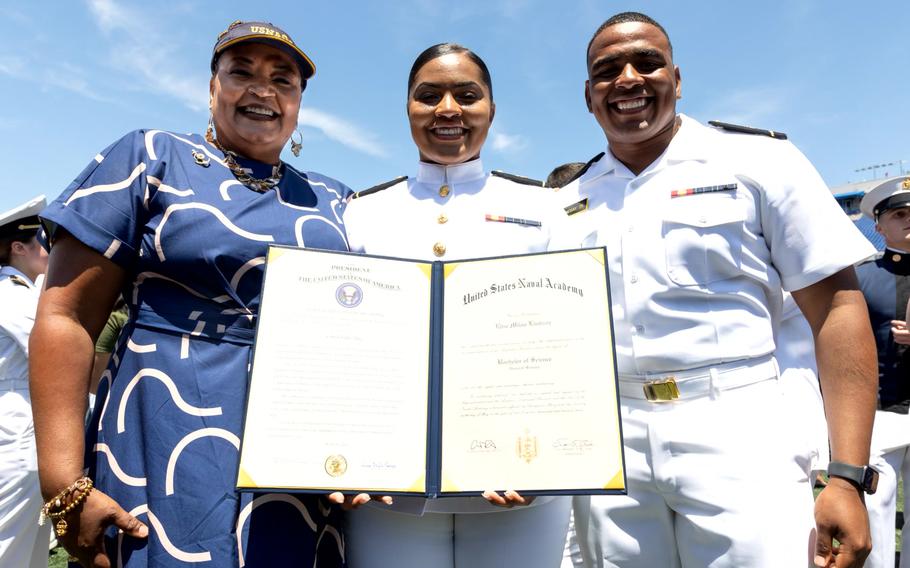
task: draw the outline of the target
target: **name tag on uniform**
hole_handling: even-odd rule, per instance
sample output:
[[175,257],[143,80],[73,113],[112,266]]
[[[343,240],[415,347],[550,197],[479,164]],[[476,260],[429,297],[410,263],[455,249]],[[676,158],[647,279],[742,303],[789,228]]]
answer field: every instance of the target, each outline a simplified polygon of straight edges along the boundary
[[670,198],[675,198],[701,194],[731,191],[736,190],[739,184],[734,183],[730,184],[727,184],[675,190],[671,191]]
[[523,219],[514,217],[486,214],[485,217],[486,221],[508,223],[512,223],[522,225],[539,227],[543,225],[540,221]]
[[585,198],[575,203],[567,206],[564,209],[567,215],[569,216],[585,211],[588,207],[588,198]]

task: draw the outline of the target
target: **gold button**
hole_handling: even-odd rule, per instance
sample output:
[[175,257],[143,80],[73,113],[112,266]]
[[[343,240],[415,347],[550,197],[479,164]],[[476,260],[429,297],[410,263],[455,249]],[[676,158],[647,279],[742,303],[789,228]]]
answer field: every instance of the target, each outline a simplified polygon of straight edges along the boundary
[[446,251],[446,247],[443,243],[439,242],[436,242],[433,247],[433,251],[436,256],[440,257],[444,255]]
[[901,256],[900,254],[895,254],[892,256],[892,260],[895,262],[900,262],[902,257]]
[[438,223],[441,224],[445,224],[448,220],[447,216],[443,213],[441,213],[438,217]]
[[439,190],[439,195],[442,197],[446,197],[450,193],[450,189],[448,185],[442,185]]

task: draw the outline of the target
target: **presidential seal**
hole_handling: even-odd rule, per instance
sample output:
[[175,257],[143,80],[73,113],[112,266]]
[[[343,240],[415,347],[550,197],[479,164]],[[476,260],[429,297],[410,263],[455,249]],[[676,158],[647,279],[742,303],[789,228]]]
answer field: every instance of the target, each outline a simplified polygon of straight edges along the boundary
[[328,456],[325,462],[325,470],[331,477],[341,477],[347,470],[348,465],[345,457],[339,454]]
[[538,455],[538,440],[536,436],[531,435],[528,429],[525,429],[524,435],[518,437],[516,444],[516,450],[518,457],[530,464]]
[[353,283],[344,283],[337,288],[335,295],[336,299],[341,306],[348,308],[353,308],[359,305],[363,298],[363,293],[361,288],[357,285]]

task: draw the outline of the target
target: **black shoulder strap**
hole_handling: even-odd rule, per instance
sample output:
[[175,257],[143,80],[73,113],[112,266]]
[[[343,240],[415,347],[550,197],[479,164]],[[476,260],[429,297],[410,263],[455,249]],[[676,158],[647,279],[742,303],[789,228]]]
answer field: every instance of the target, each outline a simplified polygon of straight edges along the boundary
[[408,179],[408,176],[400,176],[391,180],[357,192],[351,195],[351,199],[355,199],[376,193],[388,188]]
[[491,175],[510,180],[517,183],[539,187],[543,187],[543,182],[539,180],[505,172],[498,170],[491,171]]
[[740,133],[762,135],[781,140],[787,140],[787,136],[785,133],[777,131],[762,129],[722,122],[721,121],[711,120],[707,124],[728,131]]
[[600,152],[592,158],[573,176],[569,180],[564,183],[562,187],[566,186],[570,183],[578,179],[583,175],[589,170],[591,166],[598,162],[605,154],[605,152]]

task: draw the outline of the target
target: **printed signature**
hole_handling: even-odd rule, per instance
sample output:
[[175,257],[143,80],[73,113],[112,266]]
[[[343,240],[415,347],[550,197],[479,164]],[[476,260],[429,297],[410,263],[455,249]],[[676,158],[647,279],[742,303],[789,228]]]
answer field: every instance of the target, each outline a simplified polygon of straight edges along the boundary
[[580,439],[558,438],[553,443],[553,448],[560,451],[565,451],[582,452],[587,451],[593,448],[593,441],[585,439]]

